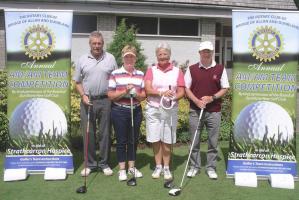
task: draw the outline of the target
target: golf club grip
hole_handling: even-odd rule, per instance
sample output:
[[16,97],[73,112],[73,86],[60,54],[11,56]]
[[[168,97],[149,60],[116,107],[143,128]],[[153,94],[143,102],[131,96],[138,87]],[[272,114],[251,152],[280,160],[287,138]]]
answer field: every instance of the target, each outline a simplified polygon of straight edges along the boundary
[[130,94],[130,104],[131,118],[131,126],[134,127],[133,111],[133,96],[134,95]]
[[[92,106],[88,105],[88,109],[87,113],[88,111],[87,116],[87,125],[89,126],[90,114],[91,108],[90,107]],[[88,128],[89,131],[89,127]]]

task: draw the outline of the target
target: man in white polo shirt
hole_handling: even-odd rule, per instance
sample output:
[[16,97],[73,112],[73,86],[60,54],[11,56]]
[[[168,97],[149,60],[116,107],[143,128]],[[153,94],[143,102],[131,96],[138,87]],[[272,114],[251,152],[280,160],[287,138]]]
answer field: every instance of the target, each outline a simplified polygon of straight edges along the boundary
[[[197,63],[189,67],[186,72],[184,77],[185,79],[186,93],[190,103],[189,121],[190,127],[190,138],[193,139],[197,128],[199,128],[199,133],[195,139],[191,155],[191,161],[190,168],[187,174],[188,178],[194,177],[199,171],[201,166],[200,149],[200,133],[204,126],[206,127],[208,134],[208,144],[207,159],[206,172],[210,179],[217,179],[218,177],[216,169],[218,139],[221,119],[221,97],[228,91],[229,85],[226,71],[223,65],[218,64],[213,60],[214,48],[213,44],[209,41],[205,41],[200,43],[199,49],[200,61]],[[204,110],[201,120],[200,127],[197,127],[198,123],[198,120],[201,109],[205,109]]]

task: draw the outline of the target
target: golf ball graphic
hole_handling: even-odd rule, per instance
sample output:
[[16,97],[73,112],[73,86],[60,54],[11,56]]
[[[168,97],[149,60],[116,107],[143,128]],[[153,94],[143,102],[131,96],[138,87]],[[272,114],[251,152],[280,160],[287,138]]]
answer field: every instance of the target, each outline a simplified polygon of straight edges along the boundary
[[237,118],[235,122],[234,131],[234,137],[236,141],[241,142],[245,140],[247,142],[251,142],[255,140],[259,140],[262,141],[267,138],[274,138],[275,141],[285,141],[289,142],[293,138],[294,132],[294,128],[292,120],[286,110],[279,105],[275,103],[266,101],[257,101],[245,107],[240,113]]
[[48,134],[52,135],[54,134],[63,135],[67,132],[67,121],[63,111],[61,109],[57,104],[50,100],[42,98],[34,98],[23,101],[14,110],[10,119],[9,126],[10,136],[14,138],[18,136],[37,136],[40,134],[50,133]]

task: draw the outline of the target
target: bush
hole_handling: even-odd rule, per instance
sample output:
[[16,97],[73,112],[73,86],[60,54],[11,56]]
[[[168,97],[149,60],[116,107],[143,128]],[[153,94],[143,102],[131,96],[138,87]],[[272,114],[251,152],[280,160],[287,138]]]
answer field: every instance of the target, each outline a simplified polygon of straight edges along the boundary
[[[189,104],[188,99],[181,99],[179,103],[178,119],[177,134],[177,142],[182,143],[186,143],[190,140],[189,131]],[[231,116],[231,108],[232,92],[230,89],[227,94],[222,98],[222,106],[221,115],[222,115],[220,127],[220,131],[219,140],[226,141],[228,141],[230,137],[231,127],[232,127]],[[208,138],[207,131],[204,129],[201,134],[201,141],[203,142],[207,141]]]
[[0,69],[0,112],[5,113],[7,112],[7,73],[5,71],[1,71]]
[[[76,131],[80,125],[80,103],[81,99],[79,94],[76,90],[74,81],[72,81],[71,84],[71,112],[70,116],[71,120],[71,133],[76,133]],[[72,66],[71,71],[72,76],[73,76],[74,70],[74,66],[73,68]]]
[[8,130],[7,108],[7,73],[4,71],[0,71],[0,151],[4,151],[6,147],[8,140],[9,135]]
[[0,151],[5,151],[6,147],[8,143],[9,136],[8,135],[8,120],[6,114],[2,112],[0,112],[0,119],[1,123],[0,128]]
[[[74,81],[72,81],[71,84],[71,102],[70,125],[70,132],[68,136],[71,144],[73,148],[81,149],[83,143],[82,139],[83,140],[81,131],[80,126],[80,103],[81,99],[79,94],[76,90]],[[74,70],[74,64],[71,69],[71,76],[73,76]]]
[[230,89],[227,93],[222,99],[222,109],[221,114],[222,114],[220,131],[220,140],[227,141],[230,139],[230,135],[232,127],[231,114],[232,109],[231,105],[232,107],[231,101],[232,103],[232,90]]

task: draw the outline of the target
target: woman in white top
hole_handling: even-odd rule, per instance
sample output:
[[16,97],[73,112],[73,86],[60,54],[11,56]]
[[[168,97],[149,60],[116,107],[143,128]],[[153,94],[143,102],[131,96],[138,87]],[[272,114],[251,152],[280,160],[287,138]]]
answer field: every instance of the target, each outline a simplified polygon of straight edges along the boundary
[[[160,43],[156,49],[156,54],[158,63],[154,66],[150,67],[147,71],[144,79],[145,83],[145,89],[147,96],[147,104],[145,110],[147,141],[152,143],[156,166],[152,176],[154,178],[159,178],[163,171],[164,179],[173,179],[169,168],[171,154],[170,150],[172,144],[176,142],[176,136],[177,114],[178,106],[177,101],[184,96],[184,87],[185,85],[183,72],[178,68],[174,66],[170,63],[171,49],[167,43]],[[171,102],[173,107],[168,110],[164,109],[160,103],[161,102],[161,98],[166,99]]]

